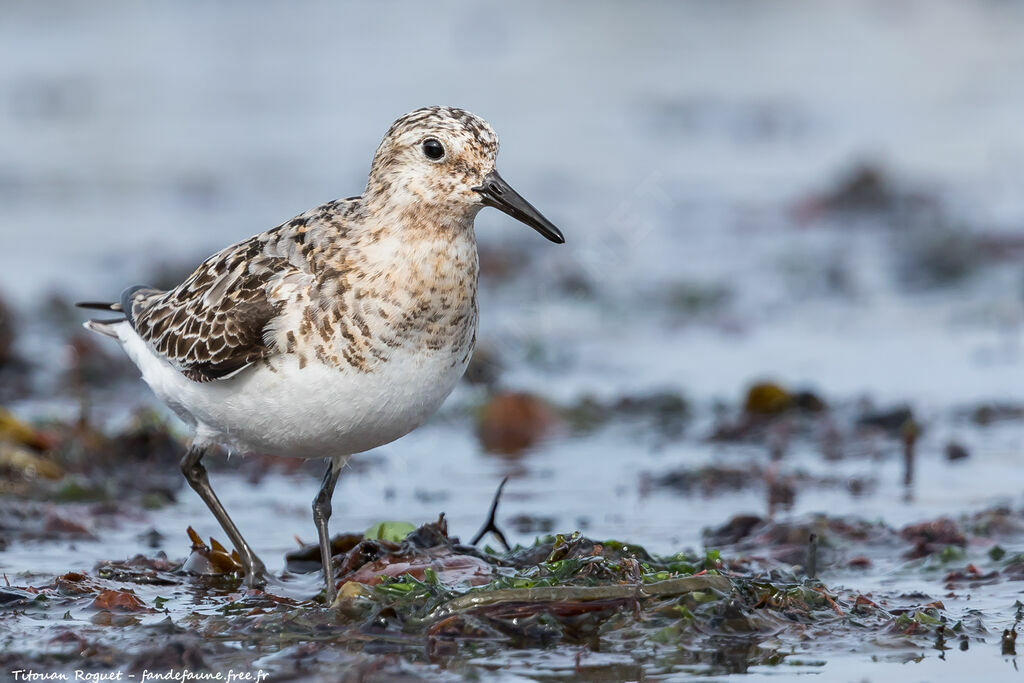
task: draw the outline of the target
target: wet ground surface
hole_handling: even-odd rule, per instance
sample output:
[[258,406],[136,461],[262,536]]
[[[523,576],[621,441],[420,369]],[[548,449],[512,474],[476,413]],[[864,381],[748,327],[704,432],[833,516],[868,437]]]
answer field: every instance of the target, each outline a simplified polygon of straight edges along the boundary
[[[416,437],[423,456],[448,444],[446,465],[423,464],[423,477],[476,473],[481,479],[433,488],[395,475],[395,459],[372,453],[347,471],[335,499],[335,530],[334,555],[342,598],[332,606],[324,605],[317,547],[307,504],[317,486],[318,468],[300,461],[262,456],[211,460],[215,486],[276,577],[265,591],[246,590],[215,523],[176,471],[183,444],[159,417],[143,411],[104,435],[85,423],[52,422],[29,426],[7,413],[3,419],[2,561],[8,586],[0,588],[5,667],[29,671],[245,670],[266,672],[274,680],[331,680],[340,666],[356,679],[449,678],[668,680],[687,675],[807,673],[843,680],[848,662],[868,662],[883,677],[887,666],[922,666],[925,678],[980,670],[996,678],[1017,671],[1015,636],[1024,612],[1024,510],[1011,492],[1013,469],[999,457],[1021,425],[1021,408],[987,405],[926,421],[905,406],[880,411],[862,403],[830,406],[821,396],[766,383],[753,385],[739,404],[703,412],[671,393],[560,405],[526,393],[481,393],[465,415],[452,408]],[[626,453],[644,446],[628,480],[607,475],[590,480],[541,459],[612,444]],[[487,473],[510,476],[495,521],[516,548],[507,553],[493,534],[474,547],[463,543],[484,523],[493,491]],[[1005,468],[1007,494],[967,498],[959,479]],[[580,498],[587,489],[608,492],[602,504]],[[937,423],[955,431],[957,439],[933,438]],[[412,530],[442,509],[452,514]],[[459,462],[458,434],[467,442]]]
[[[237,13],[224,9],[142,11],[132,5],[12,4],[0,29],[0,58],[17,67],[0,76],[0,568],[0,668],[6,671],[264,671],[275,680],[462,680],[664,680],[814,675],[816,680],[1015,679],[1024,577],[1024,392],[1024,224],[1020,4],[983,2],[828,5],[644,4],[629,13],[605,4],[578,11],[527,4],[469,16],[441,7],[441,46],[428,59],[396,40],[387,59],[353,73],[344,65],[372,48],[369,31],[329,40],[337,26],[369,25],[411,37],[437,17],[411,4],[386,22],[361,9],[310,1],[301,20],[259,4],[239,31]],[[430,424],[398,442],[353,459],[339,482],[331,521],[343,598],[323,605],[310,510],[323,465],[257,455],[208,458],[215,489],[277,579],[262,593],[243,589],[215,521],[177,472],[187,434],[154,400],[116,349],[85,333],[70,300],[108,298],[136,280],[171,285],[207,254],[324,200],[357,192],[385,124],[401,112],[436,100],[462,105],[489,118],[503,137],[502,173],[566,232],[567,245],[553,248],[497,214],[478,218],[482,273],[480,346],[467,378]],[[506,475],[497,523],[515,549],[506,553],[492,535],[469,547]],[[464,80],[467,54],[495,78]],[[391,540],[360,538],[384,520]],[[303,35],[303,51],[280,35]]]

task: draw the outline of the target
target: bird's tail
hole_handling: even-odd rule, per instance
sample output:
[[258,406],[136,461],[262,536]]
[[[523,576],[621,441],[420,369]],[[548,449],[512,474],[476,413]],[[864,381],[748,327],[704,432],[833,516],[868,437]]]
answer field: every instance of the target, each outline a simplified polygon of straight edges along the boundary
[[[111,319],[92,319],[84,322],[83,325],[88,330],[113,338],[117,339],[118,335],[114,328],[117,323],[123,322],[126,318],[115,318]],[[98,310],[110,312],[123,312],[121,304],[112,302],[76,302],[75,306],[81,308],[93,310]]]
[[134,318],[132,313],[134,296],[140,291],[144,294],[161,293],[148,286],[138,285],[125,289],[121,294],[119,302],[76,302],[76,306],[81,308],[111,312],[120,313],[125,317],[121,318],[99,320],[95,319],[85,322],[83,326],[94,332],[115,338],[119,338],[114,326],[118,323],[126,321],[134,328]]
[[94,319],[86,321],[82,324],[86,329],[115,339],[120,339],[115,328],[116,325],[125,321],[125,318],[118,319],[100,320]]

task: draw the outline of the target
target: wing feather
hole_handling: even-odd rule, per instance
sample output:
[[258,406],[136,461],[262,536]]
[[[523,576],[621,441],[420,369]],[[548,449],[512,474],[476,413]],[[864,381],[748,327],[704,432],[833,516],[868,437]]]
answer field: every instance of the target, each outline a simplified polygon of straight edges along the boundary
[[167,291],[139,287],[127,291],[122,303],[135,330],[151,347],[193,381],[207,382],[225,378],[278,351],[268,341],[265,332],[269,323],[279,312],[282,301],[272,301],[268,292],[268,283],[299,268],[284,258],[267,254],[262,248],[270,236],[265,233],[230,247],[210,257],[178,287]]
[[287,301],[312,306],[311,298],[320,299],[317,289],[326,281],[336,290],[335,271],[321,273],[318,259],[324,244],[345,239],[349,218],[361,209],[360,196],[323,204],[271,230],[222,250],[205,261],[181,285],[166,291],[140,286],[126,289],[118,303],[85,302],[84,307],[123,313],[138,334],[156,351],[190,379],[202,383],[228,378],[253,363],[277,353],[294,351],[294,334],[286,351],[274,340],[284,336],[281,330],[283,307]]

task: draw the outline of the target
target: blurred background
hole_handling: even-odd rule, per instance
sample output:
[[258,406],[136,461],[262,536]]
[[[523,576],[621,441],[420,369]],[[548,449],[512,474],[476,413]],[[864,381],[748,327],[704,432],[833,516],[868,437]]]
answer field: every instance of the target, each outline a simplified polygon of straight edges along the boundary
[[[703,531],[740,516],[805,520],[819,513],[863,516],[896,526],[1020,501],[1024,298],[1024,87],[1024,4],[997,0],[900,2],[391,3],[386,7],[340,2],[259,3],[5,2],[0,12],[0,295],[8,312],[0,320],[1,401],[19,420],[67,424],[115,435],[166,421],[173,438],[166,457],[144,471],[164,478],[132,519],[104,523],[104,544],[80,545],[84,567],[100,556],[138,552],[140,532],[174,557],[182,553],[184,526],[221,536],[213,518],[181,483],[174,461],[186,432],[153,399],[112,343],[86,335],[69,301],[110,299],[131,283],[174,284],[210,253],[328,200],[360,192],[379,138],[398,115],[427,104],[457,104],[487,118],[502,137],[501,173],[566,233],[567,244],[557,248],[495,210],[477,219],[482,268],[480,348],[469,378],[426,428],[354,461],[335,494],[333,529],[360,530],[383,518],[425,522],[445,510],[455,533],[467,538],[479,527],[498,481],[511,474],[499,520],[512,540],[528,543],[539,533],[579,529],[596,538],[624,537],[662,552],[704,545]],[[299,538],[316,538],[308,511],[320,468],[269,459],[233,460],[213,477],[225,503],[274,570]],[[143,485],[113,476],[127,467],[109,444],[96,452],[78,444],[64,464],[80,489],[119,499]],[[8,571],[43,562],[65,571],[68,559],[13,549],[2,556]],[[123,458],[140,458],[135,441],[127,441]],[[916,463],[910,487],[904,483],[907,458]]]

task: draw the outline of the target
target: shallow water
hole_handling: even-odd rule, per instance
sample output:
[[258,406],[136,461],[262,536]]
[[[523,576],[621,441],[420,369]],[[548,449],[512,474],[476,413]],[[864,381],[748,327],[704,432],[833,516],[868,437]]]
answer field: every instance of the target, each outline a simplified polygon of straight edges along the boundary
[[[1021,403],[1024,272],[1018,241],[1024,224],[1024,130],[1021,126],[1024,5],[978,2],[825,3],[672,3],[481,6],[399,4],[384,17],[367,6],[307,1],[291,12],[265,2],[246,7],[8,2],[0,35],[0,292],[22,312],[21,350],[37,354],[43,386],[59,387],[67,340],[36,314],[49,292],[85,299],[108,298],[162,266],[173,270],[321,202],[358,192],[379,137],[397,114],[429,102],[458,103],[488,118],[502,136],[501,173],[567,233],[567,245],[555,248],[495,212],[480,214],[477,231],[483,249],[520,266],[506,279],[487,279],[481,294],[481,341],[506,365],[500,384],[569,405],[588,393],[606,399],[667,389],[687,397],[695,415],[680,438],[666,438],[627,420],[587,434],[562,433],[514,462],[483,454],[468,414],[483,394],[463,386],[429,426],[370,455],[371,465],[343,475],[335,499],[334,529],[361,530],[382,519],[431,520],[444,509],[454,533],[468,539],[479,527],[498,481],[512,473],[501,515],[543,517],[556,532],[579,528],[594,538],[627,538],[661,552],[703,547],[701,532],[741,513],[766,513],[764,487],[684,494],[644,483],[673,469],[709,464],[770,465],[766,444],[708,442],[718,402],[733,410],[747,384],[762,377],[818,392],[833,406],[910,404],[924,427],[912,500],[905,500],[899,443],[879,439],[876,454],[824,461],[814,440],[793,440],[780,471],[834,477],[835,487],[802,487],[784,520],[828,512],[901,525],[1021,502],[1021,420],[980,427],[963,415],[984,402]],[[183,490],[178,503],[104,530],[101,541],[12,545],[0,553],[0,570],[49,576],[142,551],[138,533],[157,528],[171,558],[184,554],[184,527],[222,536],[198,498]],[[213,484],[272,570],[283,567],[283,552],[315,537],[308,509],[318,481],[311,475],[269,474],[258,484],[219,470]],[[959,678],[968,670],[1007,676],[1014,663],[999,656],[996,643],[900,664],[885,655],[801,652],[781,667],[753,667],[748,676],[811,673],[826,679]],[[895,191],[935,202],[929,211],[874,210],[801,219],[801,207],[826,193],[862,161],[883,169]],[[946,235],[1008,238],[961,261],[963,275],[921,285],[913,264],[929,263],[932,239]],[[570,676],[563,653],[528,652],[475,664],[501,677]],[[942,594],[941,578],[890,574],[825,574],[830,585]],[[1012,581],[979,590],[995,626],[1006,628],[1021,585]],[[26,416],[74,416],[75,406],[51,393],[8,406]],[[97,414],[114,429],[148,393],[97,397]],[[950,438],[968,446],[970,459],[949,463],[942,452]],[[528,544],[539,531],[511,526],[509,539]],[[586,652],[597,667],[624,664],[614,655]],[[947,253],[973,255],[974,243],[954,241]],[[849,493],[851,478],[875,482],[862,494]]]

